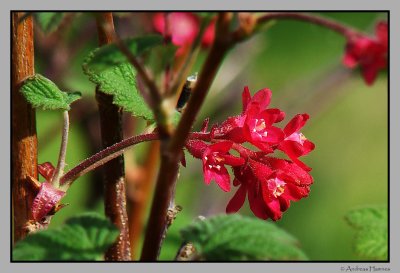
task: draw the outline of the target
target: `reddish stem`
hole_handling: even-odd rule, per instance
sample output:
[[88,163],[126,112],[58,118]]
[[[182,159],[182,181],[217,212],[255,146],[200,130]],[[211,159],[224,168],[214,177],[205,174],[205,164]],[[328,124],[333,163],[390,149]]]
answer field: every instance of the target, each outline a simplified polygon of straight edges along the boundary
[[358,32],[350,27],[336,21],[329,19],[313,15],[299,13],[291,12],[272,12],[257,18],[257,24],[262,24],[272,20],[281,19],[295,20],[308,22],[314,24],[325,27],[334,31],[346,37],[347,37],[353,33]]
[[24,20],[20,20],[25,14],[21,12],[12,12],[12,90],[11,97],[12,103],[12,166],[12,188],[13,216],[14,243],[25,237],[28,232],[24,225],[31,219],[31,214],[30,210],[35,193],[28,188],[29,185],[28,176],[38,179],[37,168],[37,142],[35,112],[31,105],[25,99],[19,91],[20,86],[23,80],[30,76],[34,75],[34,54],[33,31],[33,21],[31,16],[27,16]]
[[[60,180],[60,184],[66,188],[70,186],[76,179],[85,174],[95,169],[100,166],[124,153],[127,149],[131,148],[135,145],[143,142],[156,140],[160,140],[159,134],[155,133],[150,133],[131,137],[106,148],[99,152],[86,159],[65,174]],[[194,132],[189,135],[189,139],[198,139],[206,141],[210,141],[210,133]]]

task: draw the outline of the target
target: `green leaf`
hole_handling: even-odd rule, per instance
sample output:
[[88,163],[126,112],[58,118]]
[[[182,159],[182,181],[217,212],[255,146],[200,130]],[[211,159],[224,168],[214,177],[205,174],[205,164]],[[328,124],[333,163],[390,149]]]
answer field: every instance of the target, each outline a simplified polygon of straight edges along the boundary
[[386,260],[388,253],[388,221],[387,216],[388,214],[386,206],[373,206],[353,210],[348,213],[345,218],[349,225],[356,229],[355,242],[354,240],[355,251],[359,256],[372,259],[377,259]]
[[[134,116],[141,117],[147,120],[154,120],[153,113],[137,89],[136,84],[136,72],[131,65],[126,59],[125,55],[114,45],[106,45],[91,52],[82,65],[84,73],[89,77],[89,80],[96,84],[100,91],[113,96],[113,103],[134,115]],[[147,50],[156,46],[163,42],[162,37],[158,35],[140,37],[124,41],[128,47],[135,56],[142,54]]]
[[50,80],[39,74],[37,74],[27,79],[26,79],[20,89],[20,90],[29,103],[31,103],[33,107],[37,108],[41,108],[45,110],[55,110],[59,109],[64,110],[70,110],[70,104],[74,101],[80,98],[81,94],[78,92],[67,93],[62,91]]
[[28,236],[23,240],[18,242],[13,249],[13,260],[20,261],[32,261],[36,260],[47,261],[87,260],[97,260],[102,259],[103,254],[115,241],[120,231],[105,217],[94,213],[86,213],[67,220],[65,224],[57,229],[44,230],[32,234]]
[[[103,46],[92,52],[92,56],[85,62],[86,70],[91,70],[94,74],[94,72],[99,73],[111,67],[128,61],[126,57],[119,49],[115,44],[109,44],[104,46]],[[140,55],[152,48],[159,45],[163,44],[163,37],[160,35],[150,35],[146,36],[127,39],[123,40],[123,42],[134,56]]]
[[64,17],[64,13],[60,12],[36,12],[35,14],[34,12],[35,19],[41,30],[46,34],[48,34],[56,30],[62,21]]
[[123,64],[116,65],[99,73],[96,73],[88,69],[88,67],[84,66],[84,73],[89,76],[89,80],[96,84],[100,91],[113,96],[113,103],[137,117],[141,117],[147,120],[153,120],[154,118],[153,114],[144,99],[139,93],[136,87],[136,82],[135,78],[136,74],[132,67],[129,63],[121,63]]
[[298,247],[298,241],[292,236],[274,224],[254,218],[245,217],[235,214],[231,214],[213,217],[202,221],[197,221],[181,231],[183,237],[185,241],[193,243],[198,254],[207,261],[218,260],[222,260],[226,261],[233,260],[307,260],[306,256]]

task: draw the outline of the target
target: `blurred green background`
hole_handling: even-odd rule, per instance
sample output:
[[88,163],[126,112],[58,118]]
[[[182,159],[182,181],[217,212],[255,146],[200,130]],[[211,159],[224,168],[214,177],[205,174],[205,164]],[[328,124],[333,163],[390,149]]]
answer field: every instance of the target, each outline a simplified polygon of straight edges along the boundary
[[[353,254],[352,243],[354,232],[346,223],[343,216],[351,209],[366,205],[387,203],[388,183],[388,104],[387,75],[383,71],[373,86],[367,86],[363,81],[359,72],[346,69],[341,64],[345,42],[344,38],[329,30],[303,22],[291,21],[280,21],[274,23],[265,31],[233,49],[227,57],[220,70],[193,129],[198,130],[203,119],[209,116],[211,123],[219,122],[241,111],[241,93],[245,85],[249,86],[252,94],[266,86],[273,91],[272,107],[278,107],[287,113],[287,120],[297,113],[309,113],[311,118],[302,133],[316,144],[316,148],[304,161],[313,168],[311,173],[315,181],[309,197],[293,204],[277,224],[299,239],[301,246],[311,260],[356,260],[361,259]],[[82,91],[84,98],[73,105],[72,121],[67,158],[67,169],[99,150],[97,110],[94,95],[94,87],[82,73],[81,64],[88,52],[97,46],[96,28],[93,18],[88,13],[84,14],[67,15],[67,20],[54,35],[45,36],[39,30],[35,31],[36,71],[53,80],[65,90]],[[224,213],[226,204],[237,188],[226,194],[213,183],[207,187],[203,182],[201,163],[187,155],[187,168],[181,168],[177,187],[176,202],[184,208],[169,230],[161,254],[161,259],[172,260],[182,242],[178,231],[200,215],[207,216]],[[96,171],[82,177],[74,183],[63,202],[71,204],[59,212],[53,219],[50,228],[58,226],[67,218],[80,212],[91,210],[103,213],[101,172]],[[60,140],[61,113],[37,111],[37,125],[39,145],[39,162],[50,161],[56,165]],[[375,21],[387,18],[384,13],[364,12],[328,12],[319,15],[334,19],[373,34]],[[128,13],[118,13],[114,17],[117,31],[123,37],[140,35],[151,30],[148,20],[152,14]],[[146,145],[139,145],[126,161],[141,160],[147,151]],[[241,209],[240,214],[252,215],[247,204]],[[140,133],[144,125],[137,120],[135,133]],[[193,70],[198,71],[204,56],[203,52]],[[127,130],[128,136],[133,134]]]

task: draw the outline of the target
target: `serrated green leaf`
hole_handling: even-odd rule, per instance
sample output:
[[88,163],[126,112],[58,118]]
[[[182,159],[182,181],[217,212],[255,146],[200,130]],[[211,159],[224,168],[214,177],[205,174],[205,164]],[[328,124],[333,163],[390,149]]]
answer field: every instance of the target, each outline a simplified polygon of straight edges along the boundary
[[83,66],[85,74],[89,76],[89,80],[96,84],[100,91],[113,96],[113,103],[136,116],[141,117],[147,120],[153,120],[154,118],[153,114],[136,87],[135,72],[129,63],[123,63],[111,67],[99,73],[95,73],[85,66]]
[[[147,120],[155,120],[152,112],[137,89],[136,84],[136,73],[132,66],[128,63],[124,54],[114,45],[106,45],[91,52],[82,65],[84,72],[89,78],[89,80],[96,84],[100,91],[113,96],[113,103],[134,115],[134,116],[141,117]],[[162,36],[156,35],[140,37],[124,41],[128,47],[135,56],[142,54],[147,50],[156,46],[163,42]]]
[[36,260],[47,261],[86,260],[97,260],[102,258],[102,255],[118,237],[119,231],[106,217],[92,213],[87,213],[69,219],[61,228],[39,231],[28,236],[23,240],[18,242],[13,249],[13,260],[20,261],[31,261]]
[[229,261],[232,260],[307,260],[306,255],[299,249],[297,240],[289,234],[275,225],[271,223],[254,218],[245,217],[235,214],[229,214],[210,218],[203,221],[197,221],[181,231],[184,240],[193,243],[199,255],[208,261],[217,260]]
[[[119,49],[115,44],[109,44],[101,47],[94,51],[93,52],[91,57],[85,62],[86,70],[88,69],[92,71],[97,74],[113,66],[123,63],[127,62],[127,58]],[[163,44],[163,37],[160,35],[150,35],[146,36],[126,39],[122,41],[127,47],[134,56],[137,56],[142,54],[148,50],[156,46]]]
[[34,14],[36,22],[44,33],[48,34],[56,30],[62,21],[64,17],[64,13],[60,12],[36,12]]
[[27,79],[26,79],[20,89],[20,90],[29,103],[31,103],[33,107],[37,108],[41,108],[44,110],[70,110],[70,104],[74,101],[80,98],[80,93],[78,92],[67,93],[62,91],[50,80],[39,74],[37,74]]
[[359,256],[367,258],[386,260],[388,253],[388,233],[387,206],[375,206],[369,207],[351,210],[345,217],[346,220],[356,231],[354,246],[355,251]]

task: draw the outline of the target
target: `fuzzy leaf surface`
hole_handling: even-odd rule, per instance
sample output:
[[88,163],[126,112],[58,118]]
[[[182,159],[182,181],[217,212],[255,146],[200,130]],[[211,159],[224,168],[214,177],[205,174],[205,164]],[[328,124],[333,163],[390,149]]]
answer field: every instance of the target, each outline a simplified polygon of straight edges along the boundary
[[106,217],[93,213],[87,213],[71,218],[61,227],[56,229],[50,229],[37,232],[27,236],[24,240],[18,242],[13,249],[13,260],[20,261],[56,261],[79,260],[97,260],[102,259],[103,254],[112,244],[117,238],[119,231]]
[[193,243],[198,254],[207,261],[220,260],[226,261],[249,260],[307,260],[306,256],[298,246],[298,242],[294,237],[278,227],[274,224],[254,218],[245,217],[235,214],[230,214],[213,217],[202,221],[197,221],[181,231],[183,237],[185,241]]
[[354,245],[355,251],[359,256],[372,259],[386,260],[388,256],[388,217],[387,219],[388,212],[386,206],[374,206],[351,210],[345,217],[346,221],[356,230]]
[[80,92],[71,92],[67,93],[60,90],[54,82],[39,74],[37,74],[27,79],[26,79],[20,89],[20,90],[29,103],[31,103],[33,107],[38,108],[45,110],[70,110],[70,104],[80,98],[81,96]]

